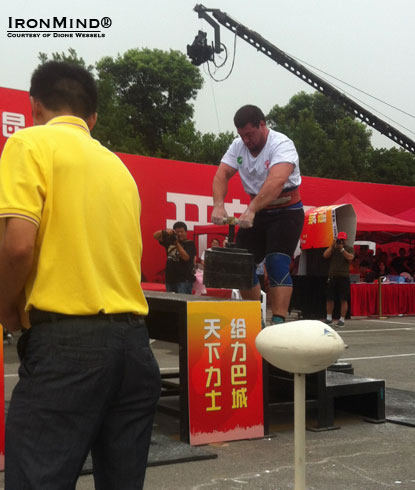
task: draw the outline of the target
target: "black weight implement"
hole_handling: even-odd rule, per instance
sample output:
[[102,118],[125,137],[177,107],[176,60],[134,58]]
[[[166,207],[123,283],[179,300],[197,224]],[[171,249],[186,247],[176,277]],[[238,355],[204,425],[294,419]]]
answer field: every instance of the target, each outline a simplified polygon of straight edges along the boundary
[[255,267],[255,262],[253,254],[250,254],[247,249],[241,249],[235,247],[234,239],[235,225],[238,221],[233,218],[228,218],[229,227],[228,242],[225,247],[214,247],[210,250],[206,250],[205,254],[204,269],[204,283],[206,287],[236,289],[249,289],[253,287],[253,278]]

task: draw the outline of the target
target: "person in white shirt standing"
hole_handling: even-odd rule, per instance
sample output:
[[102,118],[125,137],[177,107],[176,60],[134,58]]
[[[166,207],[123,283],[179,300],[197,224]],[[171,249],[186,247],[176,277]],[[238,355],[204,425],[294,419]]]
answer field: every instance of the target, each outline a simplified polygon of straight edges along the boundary
[[[245,191],[250,195],[250,203],[239,218],[239,229],[236,241],[237,247],[244,248],[254,255],[257,265],[265,258],[265,264],[269,279],[272,311],[272,324],[284,322],[288,311],[293,285],[289,270],[291,259],[299,240],[304,220],[304,212],[299,190],[301,180],[298,155],[293,142],[286,136],[267,127],[264,114],[259,108],[253,105],[244,105],[236,113],[233,119],[239,135],[232,143],[223,157],[213,181],[213,196],[214,206],[211,219],[214,224],[222,224],[227,214],[225,208],[225,200],[229,181],[238,171]],[[260,300],[260,285],[255,273],[253,286],[250,290],[241,290],[242,298]]]

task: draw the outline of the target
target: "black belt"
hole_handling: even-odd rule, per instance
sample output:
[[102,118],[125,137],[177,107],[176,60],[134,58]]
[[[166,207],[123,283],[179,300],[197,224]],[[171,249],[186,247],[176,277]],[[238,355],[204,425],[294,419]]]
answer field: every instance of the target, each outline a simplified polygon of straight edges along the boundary
[[29,310],[29,317],[31,325],[48,322],[56,322],[66,320],[73,320],[77,319],[90,320],[100,320],[107,319],[114,322],[130,322],[146,318],[142,315],[138,315],[131,313],[106,314],[100,313],[93,315],[72,315],[46,311],[35,309]]

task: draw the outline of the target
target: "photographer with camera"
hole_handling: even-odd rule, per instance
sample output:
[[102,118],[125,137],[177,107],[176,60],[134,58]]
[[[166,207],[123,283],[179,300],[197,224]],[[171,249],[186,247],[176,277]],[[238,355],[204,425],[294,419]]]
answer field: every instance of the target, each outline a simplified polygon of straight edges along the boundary
[[333,320],[332,316],[336,297],[340,298],[340,318],[336,325],[343,328],[348,307],[348,300],[350,293],[350,287],[349,266],[354,257],[354,248],[346,245],[347,235],[345,232],[339,232],[331,245],[324,251],[323,256],[326,259],[330,259],[327,288],[326,301],[326,308],[327,312],[326,323],[331,324]]
[[196,248],[193,241],[187,239],[187,225],[183,222],[177,222],[173,225],[173,229],[168,229],[156,231],[153,236],[165,249],[167,254],[165,284],[167,292],[171,292],[187,294],[192,294],[193,283],[195,279],[194,272],[194,261],[196,254]]

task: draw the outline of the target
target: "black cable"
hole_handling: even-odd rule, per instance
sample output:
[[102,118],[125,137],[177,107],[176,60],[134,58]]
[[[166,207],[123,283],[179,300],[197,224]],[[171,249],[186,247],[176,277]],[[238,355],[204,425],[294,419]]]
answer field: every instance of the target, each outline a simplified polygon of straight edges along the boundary
[[[216,79],[213,75],[210,70],[210,66],[208,63],[208,70],[209,74],[214,81],[217,82],[221,82],[227,80],[231,74],[233,70],[235,62],[236,56],[236,45],[237,35],[235,30],[234,45],[234,50],[232,64],[229,73],[224,78],[220,79]],[[223,66],[227,60],[228,55],[225,47],[226,53],[226,57],[224,62],[216,68],[219,68]],[[215,63],[214,64],[216,67]]]
[[[228,56],[228,52],[226,46],[222,43],[221,42],[221,47],[222,45],[225,52],[225,55],[224,60],[221,64],[217,65],[214,57],[213,63],[216,68],[217,69],[221,68],[226,63]],[[215,71],[216,73],[216,70]]]
[[[394,120],[390,117],[384,114],[377,109],[371,106],[364,101],[346,91],[340,87],[335,85],[334,83],[331,83],[332,86],[336,88],[339,92],[343,93],[359,102],[373,111],[379,114],[386,119],[399,126],[409,132],[413,134],[415,134],[415,132],[398,122]],[[325,80],[322,76],[322,79],[328,83],[330,83],[326,78]],[[319,69],[314,67],[312,67],[317,70]],[[324,73],[326,73],[321,70],[320,71]],[[343,83],[340,79],[339,81]],[[330,75],[328,74],[328,76],[332,76]],[[333,77],[331,78],[335,78],[337,77]],[[355,89],[358,90],[359,92],[359,89]],[[361,91],[364,93],[366,92]]]
[[406,115],[410,117],[415,118],[415,115],[413,115],[384,101],[383,100],[364,91],[338,78],[322,70],[307,62],[295,57],[291,55],[290,54],[291,57],[304,64],[338,81],[345,85],[346,85],[382,103]]

